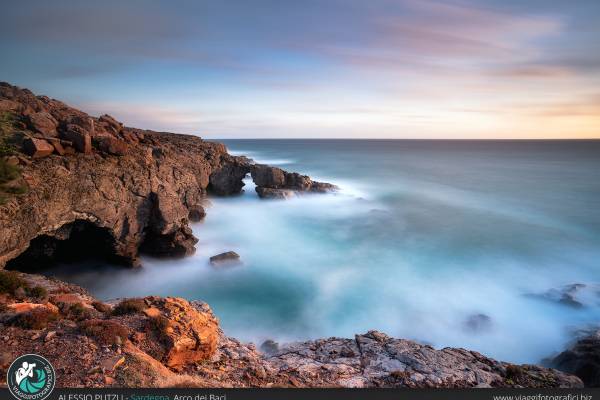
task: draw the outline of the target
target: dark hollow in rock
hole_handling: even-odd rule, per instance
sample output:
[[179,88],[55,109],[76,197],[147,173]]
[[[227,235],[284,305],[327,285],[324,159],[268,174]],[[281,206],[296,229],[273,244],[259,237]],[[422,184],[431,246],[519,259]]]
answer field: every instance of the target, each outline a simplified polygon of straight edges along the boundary
[[44,234],[38,236],[31,241],[27,250],[6,264],[6,269],[27,272],[54,265],[59,262],[73,263],[91,259],[96,259],[112,263],[122,264],[127,261],[115,255],[114,240],[108,229],[97,226],[86,220],[77,220],[71,223],[66,224],[49,235]]

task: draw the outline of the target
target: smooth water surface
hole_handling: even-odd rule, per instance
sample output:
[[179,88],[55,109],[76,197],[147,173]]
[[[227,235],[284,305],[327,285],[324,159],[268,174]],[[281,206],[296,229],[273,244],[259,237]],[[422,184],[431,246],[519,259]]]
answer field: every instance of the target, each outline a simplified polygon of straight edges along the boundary
[[[439,347],[454,346],[469,348],[500,359],[516,362],[535,362],[562,349],[574,329],[600,320],[600,297],[591,292],[579,299],[587,306],[580,309],[530,296],[570,283],[600,283],[600,141],[426,141],[302,140],[224,140],[231,152],[340,185],[339,194],[309,195],[287,201],[259,200],[249,179],[243,196],[212,199],[206,220],[192,227],[199,240],[197,254],[187,259],[163,261],[144,258],[144,268],[138,271],[107,268],[60,272],[61,276],[88,288],[102,299],[153,294],[202,299],[211,305],[228,335],[259,343],[267,338],[282,341],[333,336],[349,337],[375,328],[396,337],[410,338]],[[213,268],[207,263],[210,256],[230,249],[240,253],[244,265],[227,268]],[[491,321],[475,329],[466,322],[475,314],[485,314]]]

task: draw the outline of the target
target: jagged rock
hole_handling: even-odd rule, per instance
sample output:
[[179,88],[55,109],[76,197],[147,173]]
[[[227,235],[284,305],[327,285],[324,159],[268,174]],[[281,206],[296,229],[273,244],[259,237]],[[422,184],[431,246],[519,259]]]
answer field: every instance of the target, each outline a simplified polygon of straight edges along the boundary
[[28,115],[28,120],[33,129],[47,136],[56,136],[58,123],[52,116],[49,112],[39,112]]
[[23,149],[26,154],[34,158],[40,158],[48,156],[54,152],[54,147],[49,143],[46,140],[34,138],[26,138],[23,142]]
[[91,137],[90,133],[85,131],[79,125],[69,124],[66,131],[61,134],[63,138],[72,142],[75,149],[81,153],[90,154],[92,150]]
[[223,157],[227,162],[220,168],[210,174],[210,184],[209,188],[214,194],[223,196],[240,193],[244,185],[243,180],[245,176],[249,173],[249,166],[245,163],[240,161],[234,157]]
[[256,185],[256,191],[260,198],[274,198],[283,199],[292,197],[296,192],[317,192],[322,193],[336,190],[337,186],[327,183],[313,181],[307,176],[292,172],[288,172],[276,167],[272,167],[264,164],[254,164],[250,166],[253,180]]
[[240,255],[233,251],[229,251],[227,252],[221,253],[217,255],[213,256],[209,259],[211,264],[216,266],[226,264],[230,264],[239,263],[240,261]]
[[[59,101],[4,83],[0,83],[0,101],[16,102],[19,106],[14,106],[19,118],[25,120],[36,113],[49,113],[57,122],[60,139],[55,147],[48,145],[47,150],[62,154],[58,146],[62,146],[65,157],[48,157],[29,163],[24,156],[22,176],[31,189],[27,193],[11,199],[11,207],[0,206],[0,268],[10,261],[11,267],[32,268],[44,262],[60,261],[61,257],[86,257],[80,249],[84,248],[92,255],[109,261],[134,265],[138,263],[140,251],[161,256],[179,256],[192,254],[197,241],[188,225],[190,219],[202,215],[198,205],[202,204],[208,192],[220,195],[238,194],[243,186],[242,180],[250,171],[251,166],[245,158],[230,156],[223,144],[204,141],[200,137],[128,128],[106,115],[96,119]],[[129,151],[105,147],[106,152],[125,153],[118,157],[101,157],[91,143],[93,137],[95,141],[111,136],[110,144],[126,142]]]
[[[583,308],[590,305],[589,303],[589,299],[598,298],[600,294],[600,285],[594,284],[589,284],[575,283],[573,284],[569,284],[558,288],[554,288],[540,294],[531,294],[528,296],[556,302],[566,306],[576,308]],[[588,304],[586,304],[586,299],[588,300]],[[598,305],[598,301],[597,303],[594,305]]]
[[99,116],[98,121],[101,125],[102,124],[105,130],[110,130],[113,134],[117,134],[120,133],[123,128],[123,124],[119,122],[111,116],[107,114],[106,114]]
[[60,139],[56,138],[47,138],[46,140],[53,146],[54,150],[55,153],[61,155],[65,155],[65,150],[62,144]]
[[210,359],[216,352],[218,336],[218,322],[211,313],[199,311],[185,299],[168,297],[166,298],[148,297],[149,310],[157,310],[156,312],[148,311],[155,318],[164,318],[164,322],[160,329],[161,342],[164,346],[164,355],[162,359],[166,366],[173,368],[180,368],[189,363]]
[[206,215],[206,211],[201,205],[190,206],[188,217],[190,221],[194,222],[198,222],[204,219]]
[[577,376],[583,381],[586,387],[600,387],[600,330],[597,330],[579,339],[568,349],[564,351],[550,361],[550,366],[557,369]]
[[288,199],[293,198],[296,194],[295,190],[287,189],[275,189],[263,187],[256,187],[256,192],[260,198],[281,199]]
[[95,139],[98,149],[103,152],[109,154],[121,156],[126,155],[129,149],[128,145],[125,141],[118,139],[112,136],[100,136]]

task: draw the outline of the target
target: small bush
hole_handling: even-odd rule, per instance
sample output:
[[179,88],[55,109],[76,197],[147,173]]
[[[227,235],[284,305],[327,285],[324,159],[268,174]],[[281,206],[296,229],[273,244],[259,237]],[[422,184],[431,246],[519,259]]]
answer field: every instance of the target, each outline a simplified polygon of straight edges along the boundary
[[46,328],[48,324],[58,319],[58,315],[55,313],[45,308],[40,307],[32,310],[30,312],[22,313],[18,314],[9,320],[9,325],[16,326],[25,329],[31,329],[38,330]]
[[69,319],[80,321],[91,319],[93,316],[91,310],[86,307],[80,303],[76,303],[68,306],[65,313]]
[[109,305],[98,301],[94,301],[92,304],[93,307],[98,311],[102,313],[106,314],[110,313],[112,309],[111,308]]
[[127,299],[122,301],[114,308],[113,313],[115,315],[123,315],[139,313],[143,312],[148,307],[143,299]]
[[13,180],[18,178],[20,175],[20,167],[8,164],[5,159],[0,159],[0,184],[6,183]]
[[95,319],[91,319],[85,321],[80,324],[80,331],[87,336],[94,338],[100,345],[107,345],[120,344],[127,340],[130,334],[130,330],[125,326],[114,321]]
[[4,303],[0,303],[0,313],[6,312],[8,310],[8,306]]
[[26,289],[28,286],[26,282],[19,276],[17,272],[13,271],[0,271],[0,293],[7,293],[13,295],[17,289],[21,287]]
[[19,195],[27,193],[28,189],[26,185],[22,185],[18,186],[11,186],[5,187],[3,188],[4,192],[11,194]]
[[48,294],[47,290],[43,287],[39,286],[34,286],[36,287],[31,288],[26,291],[28,295],[35,298],[42,299],[47,298]]

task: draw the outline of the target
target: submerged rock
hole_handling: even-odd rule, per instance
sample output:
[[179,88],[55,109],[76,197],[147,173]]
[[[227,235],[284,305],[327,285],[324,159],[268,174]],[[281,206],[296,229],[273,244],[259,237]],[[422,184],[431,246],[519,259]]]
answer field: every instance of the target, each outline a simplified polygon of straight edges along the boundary
[[559,303],[560,304],[574,308],[583,308],[594,303],[597,305],[600,299],[600,285],[592,284],[575,283],[556,288],[551,289],[543,293],[529,295],[529,296]]
[[240,263],[240,255],[233,251],[229,251],[227,252],[221,253],[217,255],[210,257],[210,261],[211,265],[217,266],[227,264],[235,264]]
[[474,332],[482,332],[490,330],[492,325],[492,320],[488,315],[481,313],[477,313],[479,314],[474,314],[469,316],[464,322],[464,327],[468,330]]

